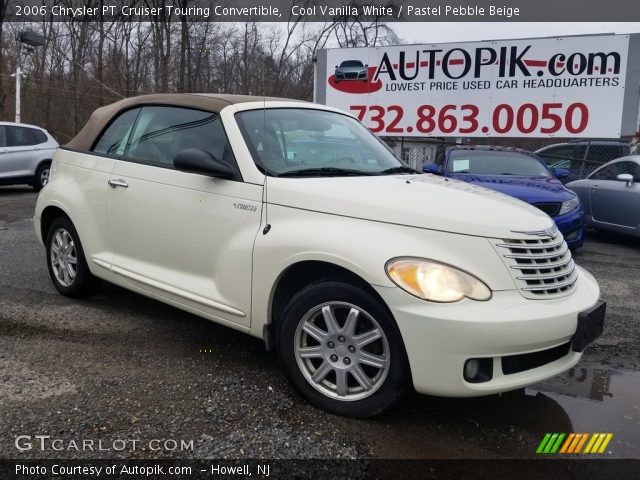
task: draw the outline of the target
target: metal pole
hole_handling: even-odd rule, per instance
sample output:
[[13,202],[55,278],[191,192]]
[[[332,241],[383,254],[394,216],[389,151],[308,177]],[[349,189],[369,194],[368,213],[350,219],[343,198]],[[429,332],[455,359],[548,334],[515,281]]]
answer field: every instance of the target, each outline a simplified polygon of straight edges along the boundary
[[588,156],[589,156],[589,152],[591,144],[591,138],[589,138],[586,146],[581,165],[578,178],[583,180],[584,176],[583,177],[584,173]]
[[16,91],[15,96],[16,94],[15,103],[15,123],[21,123],[21,82],[21,78],[22,72],[19,64],[16,69]]
[[16,69],[15,76],[16,80],[15,99],[15,122],[20,124],[21,120],[21,106],[20,102],[21,92],[21,50],[22,46],[20,36],[20,34],[16,34]]

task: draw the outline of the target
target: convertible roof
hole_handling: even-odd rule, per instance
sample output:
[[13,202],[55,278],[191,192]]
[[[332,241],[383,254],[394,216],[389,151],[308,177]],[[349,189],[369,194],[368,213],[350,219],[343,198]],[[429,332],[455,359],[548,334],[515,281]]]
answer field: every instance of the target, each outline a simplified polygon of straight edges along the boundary
[[257,96],[193,93],[182,93],[180,94],[153,94],[127,98],[100,108],[94,111],[85,125],[75,137],[68,142],[66,146],[73,149],[87,151],[92,147],[97,137],[117,114],[134,107],[144,105],[164,105],[190,107],[217,113],[225,107],[229,105],[248,102],[267,101],[298,101],[284,98]]

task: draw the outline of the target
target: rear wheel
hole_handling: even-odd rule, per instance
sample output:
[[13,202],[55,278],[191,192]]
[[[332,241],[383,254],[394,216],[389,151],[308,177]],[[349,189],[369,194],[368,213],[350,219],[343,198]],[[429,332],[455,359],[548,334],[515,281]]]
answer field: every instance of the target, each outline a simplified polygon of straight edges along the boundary
[[99,286],[100,280],[93,276],[88,268],[83,249],[76,231],[71,221],[65,217],[60,217],[53,222],[48,232],[46,242],[46,250],[47,264],[50,275],[56,289],[65,296],[78,297],[90,294]]
[[354,285],[341,281],[320,281],[311,284],[296,294],[285,308],[278,333],[278,355],[288,378],[307,400],[317,407],[342,415],[361,417],[376,415],[389,407],[399,399],[406,389],[408,369],[405,352],[397,326],[387,311],[374,296]]
[[51,166],[49,162],[38,166],[35,173],[35,179],[33,185],[32,185],[35,191],[39,191],[48,183],[50,174],[50,170]]

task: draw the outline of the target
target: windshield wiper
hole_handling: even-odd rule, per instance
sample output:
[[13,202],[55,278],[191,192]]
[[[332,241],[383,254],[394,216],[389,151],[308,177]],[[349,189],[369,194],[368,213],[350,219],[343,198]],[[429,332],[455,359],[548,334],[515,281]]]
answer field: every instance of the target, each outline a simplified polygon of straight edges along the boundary
[[380,171],[379,174],[383,175],[388,174],[409,173],[414,174],[421,173],[416,170],[410,167],[404,166],[397,166]]
[[331,167],[318,167],[316,168],[308,168],[289,171],[276,175],[279,177],[283,177],[326,176],[347,176],[372,175],[372,173],[366,172],[360,170]]

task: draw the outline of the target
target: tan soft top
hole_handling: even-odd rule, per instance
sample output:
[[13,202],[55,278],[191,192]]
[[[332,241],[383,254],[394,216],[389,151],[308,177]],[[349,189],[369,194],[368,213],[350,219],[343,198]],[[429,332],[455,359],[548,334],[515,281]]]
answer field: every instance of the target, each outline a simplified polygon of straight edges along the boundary
[[87,151],[91,149],[97,137],[118,113],[136,106],[145,105],[167,105],[189,107],[217,113],[225,107],[233,104],[258,101],[297,101],[289,99],[272,97],[237,95],[211,94],[185,93],[181,94],[153,94],[127,98],[100,108],[94,111],[85,125],[78,134],[64,146],[78,150]]

